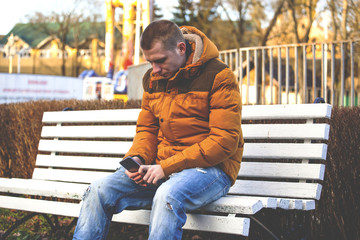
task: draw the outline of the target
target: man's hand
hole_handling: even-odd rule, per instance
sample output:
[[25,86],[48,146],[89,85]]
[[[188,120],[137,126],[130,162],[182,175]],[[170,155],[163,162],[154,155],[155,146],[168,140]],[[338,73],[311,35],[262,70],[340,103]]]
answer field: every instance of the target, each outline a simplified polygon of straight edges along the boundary
[[[141,185],[142,186],[147,186],[147,184],[157,184],[159,180],[164,178],[166,176],[165,175],[161,166],[162,165],[141,165],[138,171],[136,172],[130,172],[126,169],[125,174],[137,184]],[[132,158],[138,162],[138,163],[142,164],[141,160],[137,157],[136,156]]]
[[139,172],[130,172],[127,170],[126,169],[125,174],[137,184],[138,184],[142,186],[146,186],[148,185],[144,182],[143,178],[144,174],[140,174]]
[[141,165],[139,169],[139,174],[143,175],[144,173],[143,179],[146,183],[151,184],[157,184],[159,180],[165,178],[165,175],[161,165]]
[[[146,184],[143,180],[143,178],[144,174],[140,173],[140,169],[136,172],[131,172],[127,170],[125,170],[125,174],[136,183],[142,186],[146,186]],[[132,158],[140,164],[143,164],[139,157],[135,156]]]

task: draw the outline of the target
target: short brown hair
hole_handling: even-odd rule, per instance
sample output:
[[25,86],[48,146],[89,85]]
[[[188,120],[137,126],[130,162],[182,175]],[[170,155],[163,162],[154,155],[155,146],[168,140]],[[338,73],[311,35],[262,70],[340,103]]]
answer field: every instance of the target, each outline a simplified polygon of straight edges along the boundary
[[174,22],[167,20],[158,20],[150,23],[144,31],[141,38],[140,45],[142,49],[147,50],[151,49],[156,41],[160,41],[164,46],[166,50],[172,50],[176,48],[179,42],[186,42],[180,29]]

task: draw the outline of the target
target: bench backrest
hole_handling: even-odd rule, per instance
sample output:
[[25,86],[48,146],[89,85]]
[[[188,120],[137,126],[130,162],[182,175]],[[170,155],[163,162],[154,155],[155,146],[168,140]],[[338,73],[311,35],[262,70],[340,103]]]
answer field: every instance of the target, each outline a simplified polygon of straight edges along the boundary
[[[229,193],[238,195],[312,199],[320,199],[321,183],[324,177],[327,143],[329,132],[328,120],[331,115],[331,106],[327,104],[303,104],[294,105],[243,106],[242,115],[242,126],[245,143],[243,161],[236,183],[231,189]],[[43,127],[39,144],[39,153],[37,157],[33,178],[47,180],[83,183],[89,183],[98,178],[108,175],[117,168],[122,157],[130,148],[135,132],[139,109],[122,109],[118,110],[97,110],[53,112],[45,112],[43,116]]]

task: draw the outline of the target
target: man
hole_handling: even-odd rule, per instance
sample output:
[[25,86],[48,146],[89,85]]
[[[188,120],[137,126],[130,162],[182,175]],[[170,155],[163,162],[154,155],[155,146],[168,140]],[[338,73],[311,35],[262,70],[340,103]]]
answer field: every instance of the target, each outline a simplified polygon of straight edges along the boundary
[[142,103],[142,110],[138,118],[136,134],[131,148],[124,158],[130,156],[142,165],[137,172],[130,172],[121,168],[109,177],[97,181],[91,185],[85,194],[82,207],[73,239],[105,239],[107,234],[112,215],[130,207],[143,207],[152,206],[149,230],[149,239],[182,239],[182,228],[186,221],[186,212],[199,208],[227,194],[230,187],[235,182],[240,166],[243,149],[243,139],[241,129],[241,104],[239,88],[232,71],[217,58],[219,54],[215,45],[201,32],[193,27],[179,27],[171,21],[161,20],[150,23],[141,36],[141,46],[145,59],[151,63],[152,67],[144,76],[143,81],[144,93]]

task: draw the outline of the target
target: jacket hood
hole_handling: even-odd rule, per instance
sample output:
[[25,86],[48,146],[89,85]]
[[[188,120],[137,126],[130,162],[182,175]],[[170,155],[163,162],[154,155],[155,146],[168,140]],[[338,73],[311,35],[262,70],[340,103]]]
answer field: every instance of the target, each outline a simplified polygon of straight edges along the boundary
[[201,65],[210,60],[211,59],[216,58],[219,56],[219,52],[217,48],[213,42],[202,32],[196,28],[191,26],[182,26],[180,28],[183,34],[185,39],[189,41],[191,44],[193,49],[192,50],[193,56],[191,60],[191,64]]

